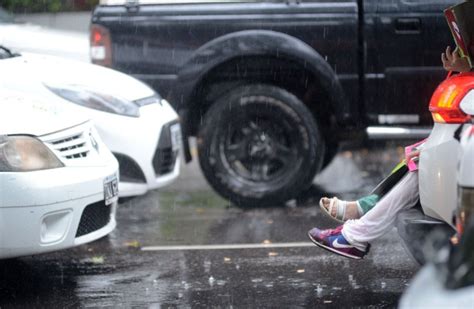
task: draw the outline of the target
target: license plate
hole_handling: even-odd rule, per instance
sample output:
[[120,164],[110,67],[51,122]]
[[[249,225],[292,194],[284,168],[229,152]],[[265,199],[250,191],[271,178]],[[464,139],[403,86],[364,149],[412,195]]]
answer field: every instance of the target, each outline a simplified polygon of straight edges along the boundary
[[172,150],[175,151],[180,149],[181,147],[181,140],[182,138],[181,133],[181,129],[179,124],[175,124],[170,127],[171,138]]
[[114,174],[104,179],[104,195],[105,205],[109,205],[118,200],[118,179],[116,174]]

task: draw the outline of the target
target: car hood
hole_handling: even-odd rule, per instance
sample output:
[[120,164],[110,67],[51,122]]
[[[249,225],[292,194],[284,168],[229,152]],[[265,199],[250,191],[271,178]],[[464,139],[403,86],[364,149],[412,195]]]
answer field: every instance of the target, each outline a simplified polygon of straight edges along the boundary
[[89,120],[84,114],[73,113],[66,104],[57,104],[49,102],[47,104],[36,97],[15,91],[7,90],[0,88],[0,135],[24,134],[29,135],[40,136],[60,131],[78,125]]
[[17,52],[32,52],[59,56],[73,59],[85,62],[90,62],[89,51],[89,43],[88,34],[70,31],[56,30],[50,29],[35,25],[27,24],[0,24],[0,45],[3,45]]
[[21,90],[26,89],[33,91],[35,89],[39,91],[38,86],[49,93],[51,92],[45,86],[61,87],[61,85],[81,87],[101,93],[108,94],[128,100],[133,101],[151,96],[155,94],[153,90],[141,81],[120,72],[100,66],[51,56],[28,53],[23,53],[21,56],[0,60],[0,85],[2,85]]

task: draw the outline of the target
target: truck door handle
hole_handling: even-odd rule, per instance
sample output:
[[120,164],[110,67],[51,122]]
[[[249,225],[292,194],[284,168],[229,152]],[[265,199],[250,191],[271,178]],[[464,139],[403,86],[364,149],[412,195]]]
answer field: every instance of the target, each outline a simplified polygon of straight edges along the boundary
[[400,34],[414,34],[421,33],[421,20],[418,18],[397,18],[395,22],[395,33]]

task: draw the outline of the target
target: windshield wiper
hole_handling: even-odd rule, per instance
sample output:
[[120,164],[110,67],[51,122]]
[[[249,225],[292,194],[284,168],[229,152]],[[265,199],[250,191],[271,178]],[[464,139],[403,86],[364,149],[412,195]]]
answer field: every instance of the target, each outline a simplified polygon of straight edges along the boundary
[[2,45],[0,45],[0,50],[2,50],[6,53],[11,57],[15,57],[20,55],[20,54],[12,52],[11,50],[7,48]]

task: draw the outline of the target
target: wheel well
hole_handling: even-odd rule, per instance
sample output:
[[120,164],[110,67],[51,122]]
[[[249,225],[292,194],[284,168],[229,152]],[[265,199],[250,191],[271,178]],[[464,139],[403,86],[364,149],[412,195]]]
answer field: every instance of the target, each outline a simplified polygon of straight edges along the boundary
[[195,89],[192,96],[194,99],[192,111],[193,119],[190,119],[190,131],[192,135],[196,135],[205,113],[216,99],[230,90],[238,86],[251,83],[262,83],[274,85],[283,88],[298,97],[310,110],[322,128],[322,132],[325,138],[329,130],[323,129],[331,127],[335,121],[334,113],[334,109],[330,102],[329,94],[321,87],[317,75],[312,72],[302,64],[292,60],[266,56],[247,56],[232,59],[215,67],[207,73]]

